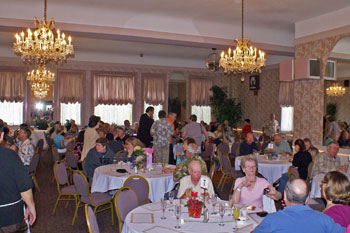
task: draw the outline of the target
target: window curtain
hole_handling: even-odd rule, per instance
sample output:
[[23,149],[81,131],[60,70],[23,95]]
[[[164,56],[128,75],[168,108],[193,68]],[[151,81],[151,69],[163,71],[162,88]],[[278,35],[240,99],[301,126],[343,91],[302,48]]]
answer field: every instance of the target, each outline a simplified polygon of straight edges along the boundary
[[280,82],[279,99],[279,104],[282,106],[294,106],[294,83],[292,82]]
[[23,102],[14,102],[0,101],[0,119],[1,119],[9,125],[19,125],[23,123]]
[[199,122],[203,121],[208,124],[211,122],[211,110],[210,106],[191,106],[191,114],[195,114],[197,117],[197,122]]
[[281,132],[283,133],[292,132],[293,130],[293,123],[294,107],[291,106],[285,107],[282,106],[281,109]]
[[158,115],[159,111],[163,110],[163,105],[159,104],[160,105],[150,105],[145,102],[147,101],[144,101],[144,113],[149,106],[155,107],[154,108],[154,113],[153,118],[156,122],[157,119],[158,121],[159,119]]
[[165,102],[165,75],[154,74],[144,74],[142,75],[143,81],[143,98],[146,103],[150,105],[163,105]]
[[125,105],[130,103],[134,103],[135,98],[134,89],[134,78],[132,77],[112,75],[94,75],[94,102],[95,106],[100,104],[105,105]]
[[191,105],[202,106],[209,106],[210,102],[209,95],[210,97],[211,93],[210,89],[213,85],[212,81],[207,79],[201,79],[191,78],[190,76],[190,92],[191,90],[190,97],[190,101]]
[[59,84],[59,99],[60,103],[65,103],[65,104],[78,102],[79,103],[83,102],[84,95],[83,94],[84,89],[83,88],[83,82],[84,74],[82,73],[78,73],[60,72],[57,79]]
[[0,101],[15,102],[22,102],[24,101],[25,89],[25,75],[27,75],[23,72],[10,72],[4,71],[6,72],[0,72]]
[[60,103],[60,113],[61,111],[60,120],[63,125],[66,121],[67,120],[71,120],[71,119],[75,120],[75,121],[77,125],[81,125],[81,104],[77,102],[75,103]]
[[101,120],[110,124],[124,125],[124,120],[128,120],[132,123],[132,110],[133,106],[132,104],[122,105],[105,105],[99,104],[101,105],[97,105],[94,109],[94,114],[101,117]]

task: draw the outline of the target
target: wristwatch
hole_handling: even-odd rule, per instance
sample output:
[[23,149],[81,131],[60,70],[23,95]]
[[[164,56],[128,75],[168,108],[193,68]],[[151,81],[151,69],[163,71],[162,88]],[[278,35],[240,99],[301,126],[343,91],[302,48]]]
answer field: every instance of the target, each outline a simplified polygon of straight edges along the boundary
[[239,192],[241,192],[241,188],[240,190],[239,186],[236,190]]

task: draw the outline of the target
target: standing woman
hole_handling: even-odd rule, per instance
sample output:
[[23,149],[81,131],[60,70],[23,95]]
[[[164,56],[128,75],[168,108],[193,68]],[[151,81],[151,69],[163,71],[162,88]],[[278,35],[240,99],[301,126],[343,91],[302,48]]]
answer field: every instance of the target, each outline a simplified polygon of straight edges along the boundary
[[84,136],[84,145],[83,150],[81,156],[81,160],[82,162],[85,158],[90,149],[94,148],[96,145],[96,140],[100,137],[96,129],[99,128],[100,121],[100,117],[93,115],[91,117],[90,115],[88,126],[90,127],[85,131]]

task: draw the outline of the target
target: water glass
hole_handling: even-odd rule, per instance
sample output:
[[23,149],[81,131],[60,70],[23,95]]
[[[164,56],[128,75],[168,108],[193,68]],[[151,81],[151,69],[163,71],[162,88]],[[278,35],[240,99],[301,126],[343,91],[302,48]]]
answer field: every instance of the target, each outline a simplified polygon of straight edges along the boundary
[[215,206],[217,203],[217,194],[216,194],[212,196],[211,200],[213,208],[213,210],[212,214],[216,214],[215,210]]
[[[174,191],[170,191],[169,194],[169,199],[170,207],[173,205],[174,197]],[[169,211],[173,211],[173,209],[172,208],[169,208]]]
[[224,226],[225,224],[224,225],[223,220],[225,208],[223,204],[220,204],[219,207],[219,211],[221,219],[220,224],[219,222],[219,226]]
[[161,199],[161,203],[162,215],[161,219],[163,220],[167,218],[164,216],[164,215],[166,208],[166,201],[162,198]]
[[235,196],[232,194],[230,195],[229,196],[229,205],[230,211],[228,215],[228,216],[232,216],[232,214],[231,214],[234,203],[233,197]]
[[180,204],[176,204],[175,207],[175,214],[177,221],[177,225],[174,227],[177,229],[181,228],[179,224],[179,220],[181,216],[181,204],[179,203]]

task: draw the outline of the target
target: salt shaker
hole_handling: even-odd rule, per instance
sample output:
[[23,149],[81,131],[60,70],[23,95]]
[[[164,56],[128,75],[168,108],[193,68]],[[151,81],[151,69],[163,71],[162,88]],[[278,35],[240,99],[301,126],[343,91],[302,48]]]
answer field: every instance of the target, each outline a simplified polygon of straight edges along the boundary
[[203,222],[206,223],[209,221],[209,213],[208,208],[205,208],[204,211],[204,217]]

